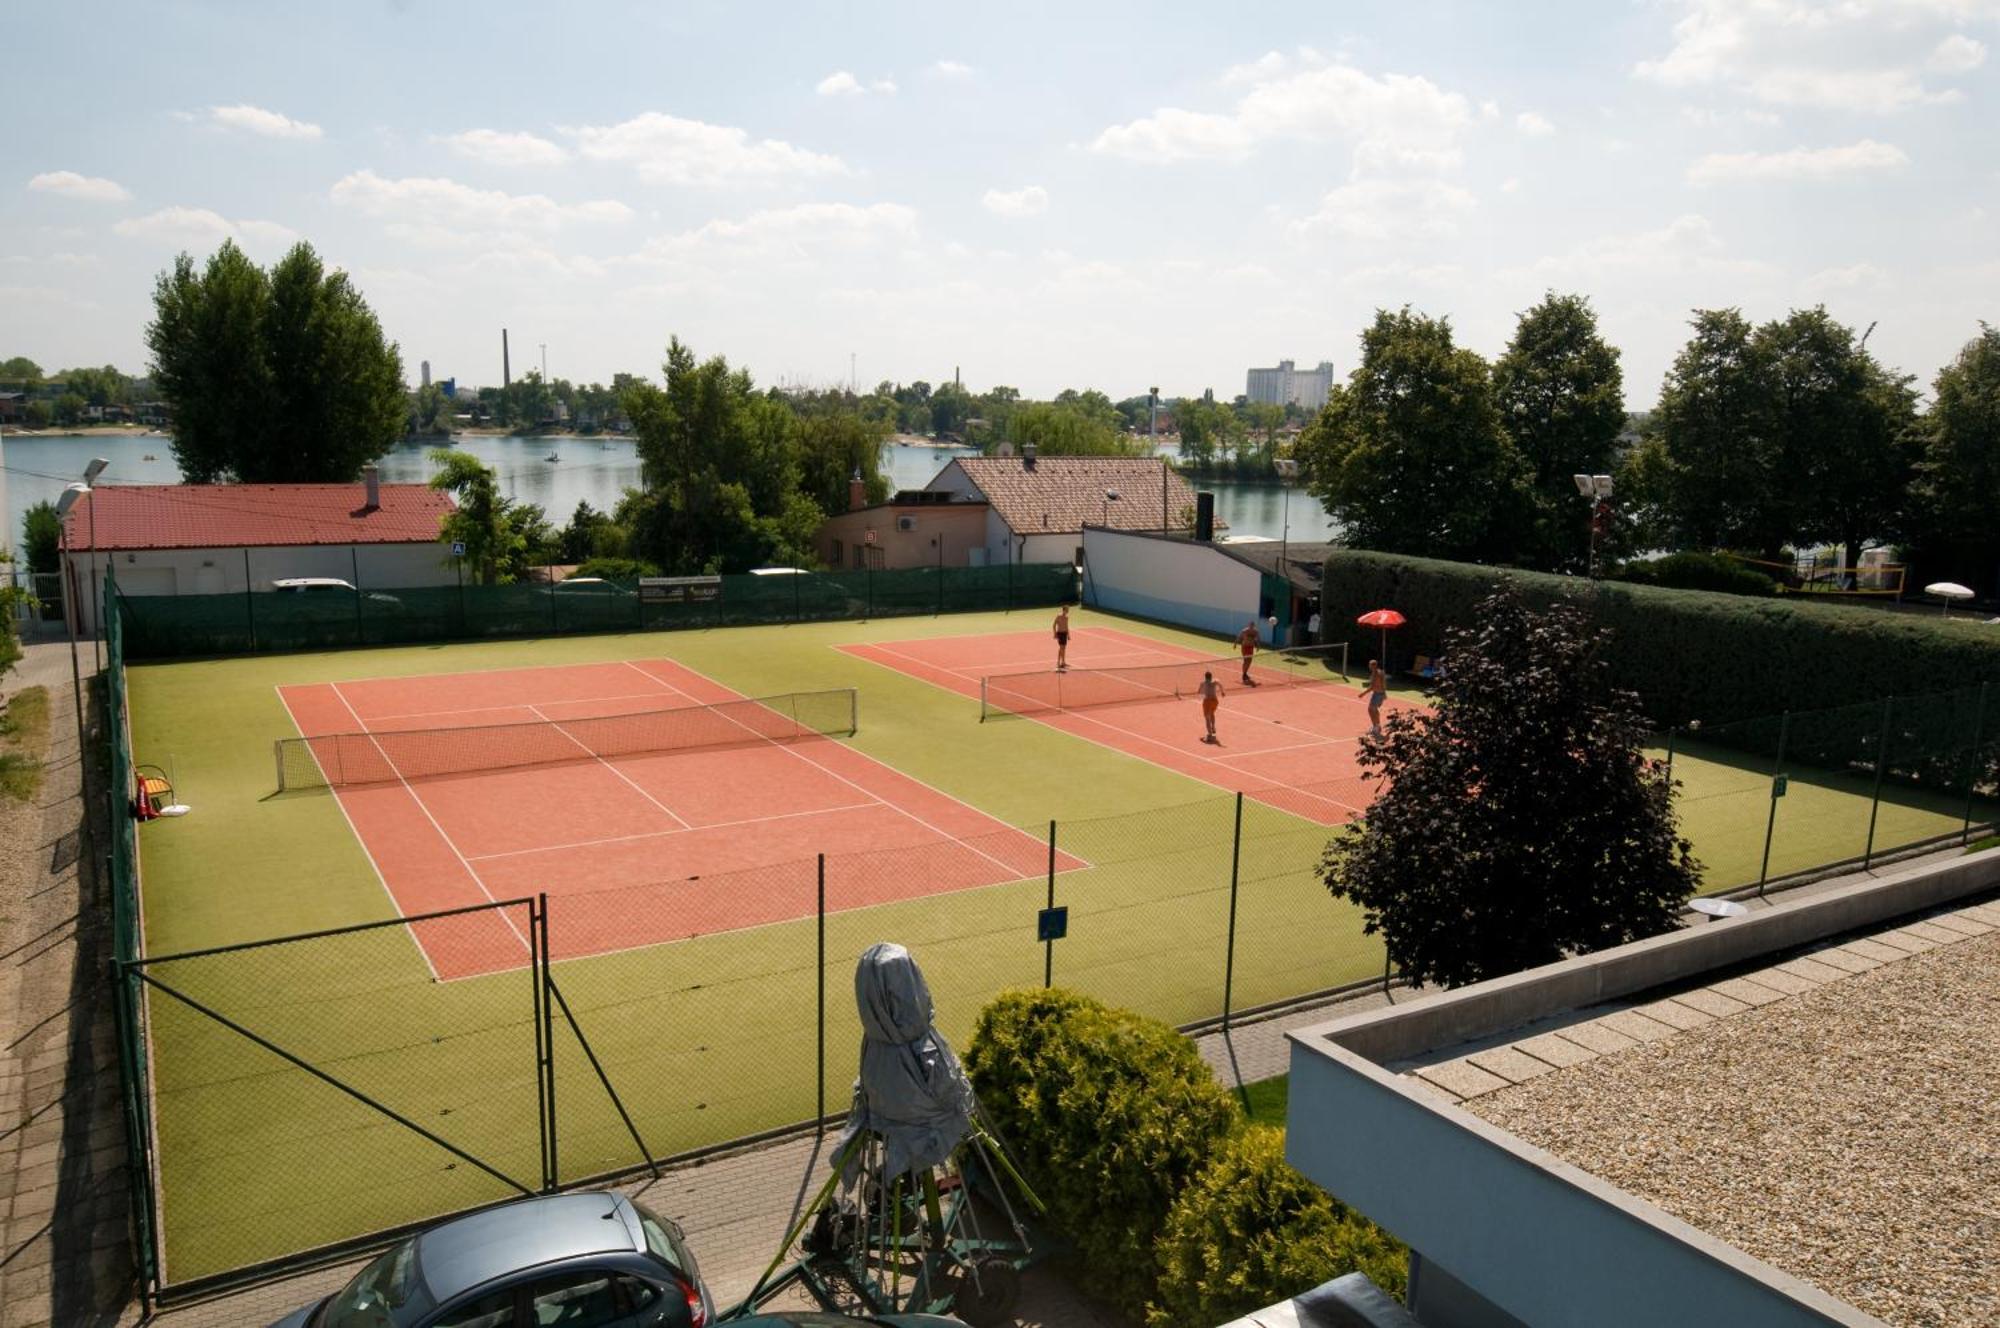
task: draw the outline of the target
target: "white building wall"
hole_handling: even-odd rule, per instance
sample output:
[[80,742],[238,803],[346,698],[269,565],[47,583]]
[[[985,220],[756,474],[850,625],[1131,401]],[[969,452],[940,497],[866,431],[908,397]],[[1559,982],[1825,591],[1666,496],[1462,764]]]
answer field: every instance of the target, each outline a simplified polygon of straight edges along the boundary
[[429,542],[421,544],[340,545],[98,552],[80,549],[65,554],[66,583],[81,592],[69,597],[77,606],[79,632],[96,632],[92,586],[93,560],[101,584],[107,566],[114,567],[121,594],[138,595],[242,594],[247,583],[255,593],[270,592],[272,580],[296,577],[331,577],[355,583],[364,590],[457,584],[447,546]]
[[1216,550],[1212,545],[1087,528],[1083,534],[1086,553],[1085,600],[1092,606],[1229,636],[1257,617],[1262,582],[1259,571]]

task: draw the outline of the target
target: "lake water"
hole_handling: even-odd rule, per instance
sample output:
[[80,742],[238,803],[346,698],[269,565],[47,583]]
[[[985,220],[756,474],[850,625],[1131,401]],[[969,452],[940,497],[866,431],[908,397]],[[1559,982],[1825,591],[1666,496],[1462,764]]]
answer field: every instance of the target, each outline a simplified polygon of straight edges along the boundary
[[[502,492],[518,501],[539,504],[554,524],[564,525],[580,500],[604,511],[614,507],[625,489],[640,484],[640,465],[631,439],[521,438],[474,435],[450,440],[494,469]],[[164,436],[8,435],[0,445],[5,467],[6,519],[12,542],[18,548],[24,511],[38,501],[54,501],[94,456],[109,460],[101,482],[122,484],[173,483],[181,478]],[[1218,513],[1233,533],[1280,537],[1289,508],[1290,538],[1303,541],[1327,539],[1330,521],[1317,500],[1301,489],[1287,494],[1280,486],[1207,481],[1194,486],[1216,493]],[[884,466],[895,489],[921,488],[959,452],[919,445],[885,445]],[[379,461],[384,481],[419,484],[430,477],[429,442],[401,444]]]

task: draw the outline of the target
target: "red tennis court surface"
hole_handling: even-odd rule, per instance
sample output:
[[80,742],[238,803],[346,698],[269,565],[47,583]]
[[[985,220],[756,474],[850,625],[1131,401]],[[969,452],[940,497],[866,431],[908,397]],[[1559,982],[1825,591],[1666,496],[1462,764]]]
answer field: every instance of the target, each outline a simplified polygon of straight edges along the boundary
[[[838,902],[845,908],[973,888],[1042,875],[1047,869],[1047,845],[834,740],[814,735],[773,742],[747,727],[742,744],[607,759],[585,756],[556,764],[343,786],[334,793],[401,914],[410,915],[548,893],[552,957],[569,958],[809,916],[816,906],[807,869],[805,891],[757,889],[716,877],[866,850],[881,866],[843,874]],[[580,719],[742,699],[739,694],[668,659],[285,686],[280,694],[302,736]],[[415,928],[436,977],[447,979],[520,967],[530,954],[523,922],[493,911]]]
[[[1073,629],[1067,655],[1071,670],[1118,669],[1209,660],[1225,690],[1218,716],[1219,745],[1206,744],[1199,700],[1174,696],[1000,718],[988,722],[1017,723],[1030,719],[1325,824],[1340,824],[1360,813],[1374,793],[1360,777],[1356,758],[1359,740],[1369,727],[1361,678],[1344,684],[1336,672],[1329,681],[1287,686],[1241,686],[1240,661],[1104,626]],[[978,700],[982,676],[1053,669],[1055,645],[1048,631],[1032,631],[844,645],[836,648]],[[1402,705],[1392,698],[1384,710]]]

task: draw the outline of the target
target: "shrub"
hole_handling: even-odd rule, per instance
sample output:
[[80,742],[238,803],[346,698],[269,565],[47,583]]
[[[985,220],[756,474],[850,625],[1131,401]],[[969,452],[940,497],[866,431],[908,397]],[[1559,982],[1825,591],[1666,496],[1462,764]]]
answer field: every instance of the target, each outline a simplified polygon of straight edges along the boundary
[[608,580],[627,581],[660,575],[659,567],[650,562],[638,559],[618,557],[593,557],[579,565],[573,575],[580,577],[600,577]]
[[1152,1296],[1158,1269],[1154,1247],[1176,1197],[1239,1122],[1235,1105],[1189,1040],[1165,1024],[1059,989],[1005,992],[982,1012],[963,1061],[988,1117],[1049,1211],[1050,1224],[1071,1242],[1101,1295],[1136,1317]]
[[1631,583],[1754,597],[1768,597],[1777,594],[1777,582],[1763,573],[1723,555],[1683,552],[1652,561],[1629,563],[1616,574],[1618,580]]
[[1337,1201],[1285,1162],[1283,1131],[1253,1124],[1225,1142],[1179,1196],[1168,1215],[1157,1246],[1160,1275],[1154,1298],[1145,1311],[1149,1328],[1171,1328],[1222,1323],[1306,1291],[1332,1278],[1358,1269],[1398,1299],[1405,1290],[1408,1250],[1392,1237]]
[[1880,700],[1888,692],[1910,695],[2000,682],[2000,630],[1981,622],[1888,612],[1864,606],[1825,605],[1564,577],[1354,550],[1337,550],[1325,559],[1322,601],[1328,639],[1348,638],[1363,660],[1377,652],[1378,633],[1352,625],[1356,615],[1384,606],[1400,610],[1410,622],[1391,636],[1391,650],[1401,664],[1417,653],[1439,656],[1447,630],[1477,625],[1476,607],[1506,574],[1537,609],[1566,597],[1576,600],[1596,623],[1614,630],[1609,650],[1617,683],[1637,692],[1655,726],[1723,723],[1751,717]]

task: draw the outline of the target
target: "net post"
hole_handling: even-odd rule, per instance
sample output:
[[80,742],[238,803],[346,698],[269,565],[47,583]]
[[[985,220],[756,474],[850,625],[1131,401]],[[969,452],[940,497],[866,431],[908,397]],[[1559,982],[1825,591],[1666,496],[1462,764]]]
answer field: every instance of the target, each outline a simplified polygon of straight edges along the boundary
[[815,967],[817,996],[816,1033],[817,1056],[816,1099],[817,1104],[815,1120],[816,1134],[823,1133],[826,1114],[825,1077],[826,1023],[826,855],[822,852],[817,855],[816,882],[817,886],[816,909],[817,946]]
[[989,701],[990,676],[982,675],[980,682],[980,713],[979,719],[982,724],[988,715]]
[[273,748],[276,771],[276,790],[281,793],[285,791],[283,739],[275,739],[273,743]]
[[539,955],[537,978],[541,993],[544,1044],[547,1052],[546,1103],[548,1130],[549,1188],[554,1190],[560,1183],[558,1144],[559,1133],[556,1097],[556,1072],[554,1042],[551,960],[548,924],[548,896],[544,893],[537,896],[539,918],[537,932]]
[[1886,761],[1886,752],[1889,739],[1892,709],[1895,697],[1885,697],[1879,731],[1871,800],[1869,825],[1864,854],[1863,870],[1868,871],[1872,865],[1872,851],[1877,828],[1882,786]]
[[1979,768],[1979,754],[1983,733],[1989,682],[1982,681],[1979,688],[1968,758],[1968,767],[1961,839],[1961,846],[1969,843],[1971,821]]
[[850,715],[849,730],[849,736],[853,736],[858,733],[858,688],[848,688],[848,695]]
[[1758,897],[1763,899],[1768,879],[1768,870],[1778,799],[1778,779],[1782,776],[1784,756],[1789,727],[1789,711],[1782,713],[1780,733],[1773,765],[1769,809],[1758,886]]
[[[1055,886],[1057,822],[1052,819],[1049,824],[1047,881],[1046,907],[1052,910],[1055,906]],[[1044,990],[1052,986],[1053,938],[1044,941],[1045,955]]]
[[544,990],[538,943],[538,904],[532,897],[528,903],[528,935],[530,964],[531,1020],[534,1040],[535,1076],[540,1157],[540,1188],[543,1193],[553,1189],[551,1174],[551,1137],[546,1080],[549,1065],[545,1041],[546,1026],[543,1017]]

